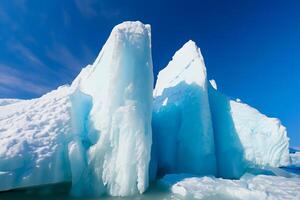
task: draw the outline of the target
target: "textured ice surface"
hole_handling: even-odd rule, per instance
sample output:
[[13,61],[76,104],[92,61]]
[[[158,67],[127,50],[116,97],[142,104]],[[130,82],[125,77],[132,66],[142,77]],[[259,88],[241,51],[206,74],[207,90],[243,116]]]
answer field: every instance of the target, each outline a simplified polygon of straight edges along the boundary
[[[78,101],[77,106],[74,108],[79,115],[82,114],[77,121],[84,121],[84,124],[76,127],[74,132],[78,132],[79,137],[71,143],[69,147],[73,178],[73,187],[72,191],[74,195],[85,195],[98,196],[105,193],[115,196],[126,196],[144,192],[148,185],[148,167],[150,159],[150,155],[152,139],[151,127],[152,105],[152,89],[153,83],[151,49],[150,26],[137,22],[125,22],[115,27],[96,60],[93,65],[82,71],[78,78],[72,83],[80,90],[74,100]],[[84,143],[90,143],[87,149]],[[90,101],[85,95],[91,96]],[[82,153],[86,148],[88,153]],[[92,106],[85,106],[92,102]]]
[[270,118],[262,114],[257,110],[244,103],[240,103],[232,100],[230,102],[232,116],[236,131],[237,131],[245,152],[245,159],[249,162],[261,166],[270,166],[275,167],[284,166],[289,163],[289,153],[288,149],[289,141],[285,127],[281,125],[281,123],[278,119],[274,118]]
[[154,92],[153,131],[152,163],[151,164],[152,169],[157,168],[158,174],[171,173],[215,174],[216,168],[213,132],[208,95],[206,70],[200,50],[193,41],[189,41],[174,55],[172,61],[159,73]]
[[228,199],[243,200],[284,200],[288,199],[295,200],[300,199],[300,178],[288,178],[276,176],[270,176],[262,175],[254,176],[249,174],[245,174],[240,180],[233,180],[211,177],[203,177],[199,178],[195,177],[191,177],[188,175],[178,175],[168,175],[164,177],[161,181],[162,183],[170,188],[172,192],[181,196],[185,199]]
[[0,106],[0,191],[7,190],[14,188],[29,186],[69,181],[71,177],[67,154],[67,148],[66,144],[68,141],[71,126],[70,119],[70,110],[69,89],[67,86],[63,86],[37,99],[15,102],[4,106]]

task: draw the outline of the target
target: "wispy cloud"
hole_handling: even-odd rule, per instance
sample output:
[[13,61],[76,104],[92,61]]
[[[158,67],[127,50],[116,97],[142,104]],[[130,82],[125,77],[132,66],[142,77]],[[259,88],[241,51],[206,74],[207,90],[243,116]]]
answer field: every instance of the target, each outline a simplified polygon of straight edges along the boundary
[[10,95],[14,94],[18,91],[22,91],[33,95],[40,95],[50,90],[51,89],[47,86],[41,84],[37,84],[35,79],[25,79],[24,72],[19,71],[17,70],[13,67],[2,64],[0,64],[0,96],[3,97],[6,95]]
[[49,58],[55,61],[65,68],[71,69],[73,71],[78,71],[82,66],[82,61],[75,56],[71,51],[69,48],[62,44],[55,42],[54,42],[53,46],[50,50],[49,48],[46,53]]
[[38,58],[39,57],[35,54],[28,48],[24,45],[18,42],[11,42],[10,44],[9,42],[8,48],[9,48],[20,56],[25,60],[35,65],[41,66],[43,67],[47,66]]
[[95,0],[75,0],[75,4],[81,15],[85,17],[90,18],[94,17],[99,16],[107,18],[111,18],[116,17],[120,15],[120,10],[118,9],[114,9],[110,8],[107,6],[107,2],[101,1],[100,2]]
[[75,0],[75,4],[77,8],[84,17],[93,17],[97,16],[97,10],[95,9],[95,5],[96,1],[90,0]]
[[27,4],[26,6],[27,2],[26,0],[15,0],[11,2],[17,7],[23,11],[26,11],[27,9]]
[[14,21],[8,14],[3,7],[0,6],[0,24],[4,24],[9,30],[16,31],[18,28],[17,24]]
[[65,27],[70,25],[71,23],[71,18],[69,14],[66,10],[63,9],[62,12],[63,22]]

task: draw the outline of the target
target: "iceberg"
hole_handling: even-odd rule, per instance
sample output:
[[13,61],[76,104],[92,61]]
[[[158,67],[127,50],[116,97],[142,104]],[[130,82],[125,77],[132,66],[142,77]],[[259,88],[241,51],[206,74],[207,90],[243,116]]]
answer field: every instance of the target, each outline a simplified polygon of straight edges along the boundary
[[[176,178],[182,186],[175,184],[174,191],[181,191],[196,198],[207,195],[203,189],[203,183],[208,183],[209,191],[217,196],[221,194],[230,195],[226,189],[212,189],[219,183],[229,186],[229,191],[245,191],[245,195],[254,198],[259,194],[273,197],[268,188],[260,190],[262,179],[268,180],[266,186],[272,188],[268,181],[282,182],[296,187],[293,179],[285,179],[281,177],[261,176],[246,178],[245,172],[267,169],[271,169],[279,175],[286,176],[284,172],[274,168],[288,165],[290,161],[288,146],[289,141],[285,128],[278,119],[269,118],[240,100],[233,100],[218,91],[216,81],[208,81],[205,64],[200,50],[193,41],[189,41],[179,50],[175,54],[167,66],[160,72],[153,92],[153,72],[151,49],[151,27],[138,22],[125,22],[114,27],[107,41],[93,64],[85,67],[70,85],[62,86],[38,98],[30,100],[0,99],[0,191],[65,182],[72,182],[71,194],[75,196],[99,196],[103,195],[120,196],[130,196],[142,193],[147,189],[149,182],[167,174],[189,174],[181,177],[210,176],[202,179],[196,178],[183,183],[180,178]],[[295,154],[291,158],[294,166],[298,166],[299,155]],[[213,176],[227,178],[242,179],[238,180],[228,180],[213,178]],[[249,188],[252,183],[258,185],[253,193]]]

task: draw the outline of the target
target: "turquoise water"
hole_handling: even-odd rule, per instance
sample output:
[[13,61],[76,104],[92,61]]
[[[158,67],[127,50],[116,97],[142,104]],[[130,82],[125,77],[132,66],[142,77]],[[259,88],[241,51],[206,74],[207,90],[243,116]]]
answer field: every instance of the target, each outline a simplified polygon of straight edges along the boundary
[[[77,198],[69,196],[69,192],[71,185],[69,184],[61,184],[49,186],[45,186],[36,188],[19,190],[15,190],[7,192],[0,192],[0,200],[180,200],[185,199],[178,195],[171,193],[167,188],[163,187],[156,183],[152,184],[144,194],[131,197],[124,198],[116,197],[107,197],[109,196],[98,198]],[[300,175],[300,167],[288,167],[286,168],[281,168],[287,171]],[[187,199],[190,200],[192,199]],[[217,199],[220,200],[222,199]]]
[[53,186],[46,186],[33,189],[22,190],[18,190],[0,193],[0,200],[57,200],[98,200],[96,199],[103,200],[178,200],[182,199],[181,197],[173,194],[166,189],[159,187],[154,183],[144,194],[131,197],[124,198],[116,197],[112,197],[90,198],[79,198],[71,197],[68,193],[70,186],[69,184],[60,184]]

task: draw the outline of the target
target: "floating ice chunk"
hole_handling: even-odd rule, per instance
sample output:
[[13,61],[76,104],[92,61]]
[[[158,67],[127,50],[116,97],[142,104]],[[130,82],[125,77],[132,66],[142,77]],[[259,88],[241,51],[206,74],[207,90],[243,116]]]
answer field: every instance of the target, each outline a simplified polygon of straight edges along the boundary
[[216,168],[213,133],[207,87],[207,79],[206,70],[200,50],[193,41],[188,41],[180,50],[176,52],[166,68],[159,72],[154,92],[153,128],[153,145],[152,149],[153,153],[152,160],[153,165],[157,165],[158,174],[173,173],[213,174],[215,174]]
[[300,198],[300,178],[287,178],[275,176],[269,176],[263,175],[253,176],[249,174],[245,174],[240,180],[232,180],[219,178],[209,177],[204,177],[200,178],[181,175],[168,175],[164,177],[161,181],[163,184],[170,187],[172,192],[183,197],[186,199],[224,199],[251,200],[255,199],[260,200],[265,200],[269,199],[276,200],[295,199],[295,200]]
[[72,84],[77,86],[83,94],[89,95],[92,99],[92,106],[87,118],[82,115],[79,119],[86,118],[88,126],[84,129],[80,128],[81,135],[85,138],[89,138],[90,145],[85,156],[87,160],[86,166],[82,165],[84,163],[84,155],[77,158],[73,152],[79,152],[85,149],[77,142],[70,146],[71,164],[79,162],[81,167],[72,171],[80,171],[79,175],[73,179],[73,194],[78,196],[83,195],[98,196],[105,193],[115,196],[126,196],[144,192],[148,185],[148,169],[152,139],[151,123],[152,109],[152,90],[153,82],[151,49],[150,26],[142,24],[141,22],[124,22],[114,28],[111,34],[93,65],[81,73],[79,78]]

